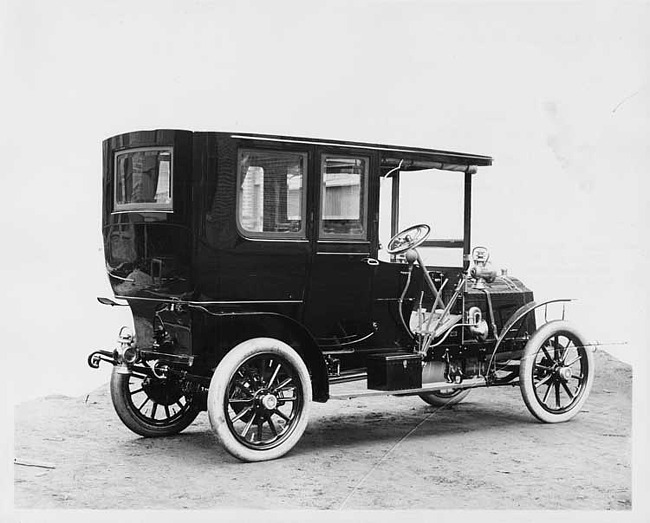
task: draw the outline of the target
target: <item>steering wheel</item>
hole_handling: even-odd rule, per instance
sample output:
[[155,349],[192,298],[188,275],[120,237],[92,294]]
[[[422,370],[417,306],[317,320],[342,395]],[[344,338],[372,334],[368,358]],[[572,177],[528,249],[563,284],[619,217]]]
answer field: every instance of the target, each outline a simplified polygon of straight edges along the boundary
[[425,241],[429,235],[431,230],[430,226],[426,224],[419,224],[410,227],[393,236],[388,243],[386,250],[389,254],[398,254],[417,247]]

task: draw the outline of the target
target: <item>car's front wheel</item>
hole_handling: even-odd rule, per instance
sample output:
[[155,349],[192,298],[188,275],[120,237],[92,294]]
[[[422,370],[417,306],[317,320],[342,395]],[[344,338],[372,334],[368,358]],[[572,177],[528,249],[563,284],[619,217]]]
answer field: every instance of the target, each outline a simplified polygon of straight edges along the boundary
[[520,387],[523,398],[530,412],[541,421],[548,423],[556,423],[566,421],[572,418],[580,411],[590,392],[594,376],[594,365],[592,353],[586,345],[583,337],[566,321],[560,320],[547,323],[536,331],[526,345],[520,365]]
[[312,395],[311,381],[305,363],[295,350],[280,340],[268,338],[255,338],[244,342],[233,348],[219,363],[212,378],[208,395],[208,413],[211,425],[217,437],[228,452],[242,461],[264,461],[280,457],[293,448],[304,432],[307,425]]

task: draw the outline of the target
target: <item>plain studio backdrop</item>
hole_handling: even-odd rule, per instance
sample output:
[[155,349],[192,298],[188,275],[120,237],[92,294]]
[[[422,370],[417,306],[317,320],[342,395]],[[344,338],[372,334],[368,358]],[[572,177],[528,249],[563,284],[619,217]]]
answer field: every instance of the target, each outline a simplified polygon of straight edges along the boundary
[[[489,246],[495,268],[505,267],[534,291],[536,298],[572,297],[579,300],[568,313],[590,340],[622,343],[604,347],[639,370],[646,354],[648,255],[647,167],[650,163],[648,61],[650,10],[644,4],[457,2],[453,4],[403,1],[328,2],[324,3],[176,1],[48,2],[7,2],[1,15],[3,44],[2,249],[3,387],[11,404],[50,394],[82,395],[108,381],[110,368],[89,369],[85,358],[95,348],[113,348],[119,327],[131,321],[127,310],[99,305],[95,296],[112,296],[105,271],[100,223],[102,139],[122,132],[158,128],[269,133],[429,147],[493,155],[495,165],[480,170],[474,184],[473,244]],[[407,203],[425,222],[434,198],[425,192]]]

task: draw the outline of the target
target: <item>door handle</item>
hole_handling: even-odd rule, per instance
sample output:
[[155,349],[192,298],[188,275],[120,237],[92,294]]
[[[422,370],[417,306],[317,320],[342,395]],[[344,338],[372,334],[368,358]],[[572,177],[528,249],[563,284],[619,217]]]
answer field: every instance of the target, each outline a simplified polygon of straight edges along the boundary
[[376,259],[368,257],[366,257],[361,260],[361,261],[366,263],[367,265],[374,266],[378,266],[380,262]]

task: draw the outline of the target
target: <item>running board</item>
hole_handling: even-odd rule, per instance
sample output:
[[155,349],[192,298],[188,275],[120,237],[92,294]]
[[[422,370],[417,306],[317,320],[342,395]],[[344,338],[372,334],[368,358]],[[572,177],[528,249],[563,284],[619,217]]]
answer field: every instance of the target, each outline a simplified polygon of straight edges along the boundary
[[344,391],[329,394],[329,399],[341,400],[350,399],[358,397],[384,396],[388,395],[399,396],[413,395],[443,390],[456,389],[462,389],[482,387],[488,386],[484,378],[475,378],[466,380],[459,384],[451,383],[435,383],[423,386],[422,388],[401,390],[392,390],[388,391],[378,390]]
[[329,377],[329,381],[330,385],[353,382],[355,381],[359,381],[367,379],[367,374],[364,370],[363,372],[352,373]]

